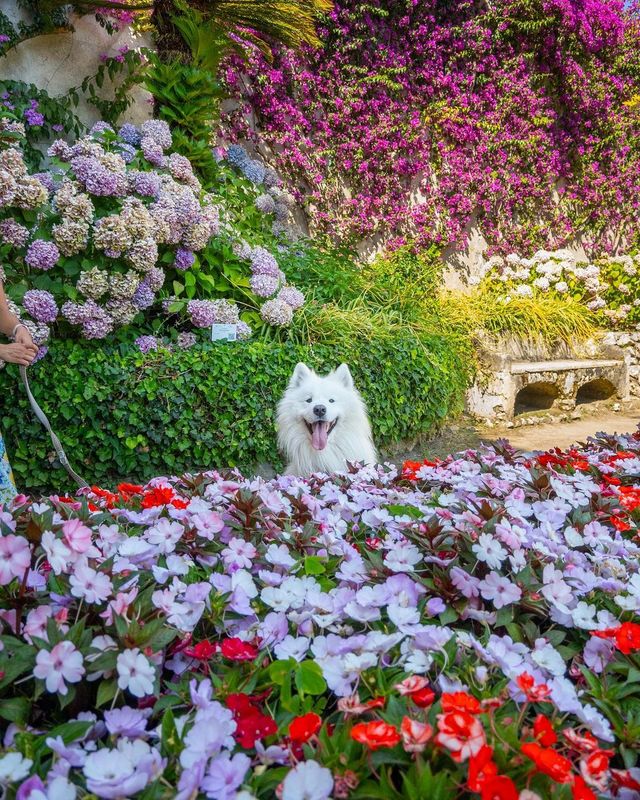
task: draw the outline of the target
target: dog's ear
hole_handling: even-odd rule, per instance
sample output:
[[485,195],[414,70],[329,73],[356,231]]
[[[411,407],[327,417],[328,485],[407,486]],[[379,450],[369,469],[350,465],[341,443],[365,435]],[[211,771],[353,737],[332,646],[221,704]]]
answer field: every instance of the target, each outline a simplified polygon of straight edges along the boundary
[[335,370],[334,375],[340,382],[342,382],[346,389],[352,389],[354,384],[352,376],[348,367],[347,364],[343,363]]
[[289,384],[290,388],[295,388],[301,385],[303,381],[307,378],[312,375],[312,371],[303,363],[299,362],[296,366],[294,370]]

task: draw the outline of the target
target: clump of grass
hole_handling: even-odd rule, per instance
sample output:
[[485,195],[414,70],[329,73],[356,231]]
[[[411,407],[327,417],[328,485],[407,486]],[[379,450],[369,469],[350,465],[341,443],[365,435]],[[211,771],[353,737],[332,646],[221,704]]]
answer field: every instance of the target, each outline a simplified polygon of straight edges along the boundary
[[495,335],[510,335],[540,339],[550,345],[561,343],[573,344],[586,341],[596,333],[597,325],[594,316],[585,305],[574,299],[542,296],[524,297],[513,297],[508,301],[483,287],[469,293],[448,291],[440,294],[436,305],[431,309],[442,329],[473,335],[474,331],[483,330]]

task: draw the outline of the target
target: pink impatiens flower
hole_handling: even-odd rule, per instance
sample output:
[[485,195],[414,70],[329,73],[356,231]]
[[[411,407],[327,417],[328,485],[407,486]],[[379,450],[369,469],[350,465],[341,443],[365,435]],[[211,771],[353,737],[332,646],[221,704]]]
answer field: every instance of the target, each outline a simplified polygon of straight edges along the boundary
[[45,681],[47,692],[65,695],[69,692],[65,681],[69,683],[76,683],[80,681],[85,672],[82,655],[70,641],[63,641],[54,646],[51,651],[41,650],[36,657],[36,666],[33,673],[35,677]]
[[24,537],[10,534],[0,538],[0,585],[4,585],[8,584],[15,578],[23,578],[25,571],[29,568],[31,561],[31,553],[29,543]]
[[92,533],[90,528],[85,525],[81,520],[76,518],[67,520],[63,523],[62,528],[64,539],[67,545],[76,553],[84,553],[90,548]]

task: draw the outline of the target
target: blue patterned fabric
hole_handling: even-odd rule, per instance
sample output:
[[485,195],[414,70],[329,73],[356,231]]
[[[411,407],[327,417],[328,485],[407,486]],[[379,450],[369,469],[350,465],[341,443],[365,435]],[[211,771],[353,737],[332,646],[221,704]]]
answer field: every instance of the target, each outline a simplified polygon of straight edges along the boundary
[[3,440],[0,434],[0,506],[11,501],[17,494],[13,477],[10,465]]

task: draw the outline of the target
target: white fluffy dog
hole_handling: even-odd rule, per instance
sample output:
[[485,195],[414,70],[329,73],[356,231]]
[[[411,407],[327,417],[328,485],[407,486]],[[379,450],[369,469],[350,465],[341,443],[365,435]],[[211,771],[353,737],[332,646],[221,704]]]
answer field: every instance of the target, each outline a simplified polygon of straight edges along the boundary
[[278,443],[288,462],[286,474],[305,476],[318,472],[329,473],[346,471],[348,463],[375,464],[377,456],[364,401],[355,387],[348,366],[344,363],[326,376],[319,376],[302,363],[298,362],[277,411]]

